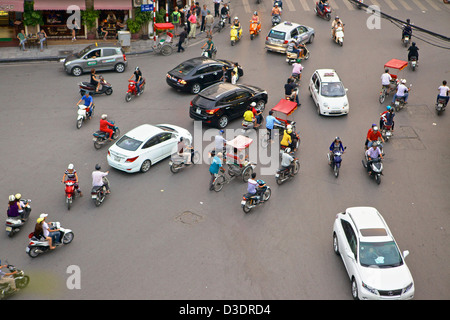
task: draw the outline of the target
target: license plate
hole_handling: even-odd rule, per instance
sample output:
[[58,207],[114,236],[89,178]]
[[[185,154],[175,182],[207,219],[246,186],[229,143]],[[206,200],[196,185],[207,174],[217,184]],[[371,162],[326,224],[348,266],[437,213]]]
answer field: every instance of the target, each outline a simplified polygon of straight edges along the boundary
[[279,176],[279,174],[276,174],[275,177],[278,178]]
[[121,158],[119,157],[114,156],[114,160],[118,162],[122,161],[121,160]]
[[242,202],[241,200],[241,204],[243,207],[246,203],[246,201],[244,199]]
[[93,198],[91,199],[96,199],[98,197],[95,195],[90,196]]
[[399,101],[395,101],[395,105],[399,105]]
[[173,161],[169,161],[169,165],[172,166],[173,165]]
[[196,111],[197,114],[201,114],[201,109],[199,108],[197,108]]
[[93,138],[93,141],[97,141],[97,138]]
[[12,231],[12,227],[6,227],[6,231],[8,232]]

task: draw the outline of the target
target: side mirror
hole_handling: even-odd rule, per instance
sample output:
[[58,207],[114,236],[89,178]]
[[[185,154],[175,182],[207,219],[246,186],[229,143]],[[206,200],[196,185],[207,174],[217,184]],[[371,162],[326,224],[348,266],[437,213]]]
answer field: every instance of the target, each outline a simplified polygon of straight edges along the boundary
[[345,88],[346,93],[348,90],[348,88]]
[[409,251],[408,250],[404,250],[406,251],[403,251],[403,258],[405,258],[409,255]]

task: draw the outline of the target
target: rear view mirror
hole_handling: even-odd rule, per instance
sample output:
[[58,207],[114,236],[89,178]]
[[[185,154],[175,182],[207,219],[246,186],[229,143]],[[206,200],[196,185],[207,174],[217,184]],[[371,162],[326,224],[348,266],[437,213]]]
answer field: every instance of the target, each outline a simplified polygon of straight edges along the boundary
[[403,252],[403,258],[407,258],[405,257],[409,255],[409,251],[407,250],[406,250],[404,251]]

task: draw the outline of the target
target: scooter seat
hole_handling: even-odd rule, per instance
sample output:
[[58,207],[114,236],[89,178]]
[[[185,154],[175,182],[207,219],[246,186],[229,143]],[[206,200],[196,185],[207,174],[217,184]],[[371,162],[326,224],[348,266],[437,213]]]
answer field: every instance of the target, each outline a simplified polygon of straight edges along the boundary
[[96,131],[93,135],[96,137],[101,137],[105,138],[106,137],[108,133],[98,130],[99,131]]

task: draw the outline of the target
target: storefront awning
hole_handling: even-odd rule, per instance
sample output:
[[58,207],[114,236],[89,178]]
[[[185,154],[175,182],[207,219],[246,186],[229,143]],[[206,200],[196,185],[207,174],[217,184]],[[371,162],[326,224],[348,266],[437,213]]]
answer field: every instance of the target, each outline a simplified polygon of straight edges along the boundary
[[34,9],[35,11],[44,10],[60,10],[67,11],[70,6],[78,6],[81,10],[85,10],[86,8],[85,4],[85,0],[34,0]]
[[132,9],[132,0],[94,0],[94,9],[97,10],[128,10]]
[[24,1],[22,0],[0,0],[0,11],[13,12],[11,11],[19,12],[23,12],[24,10]]

